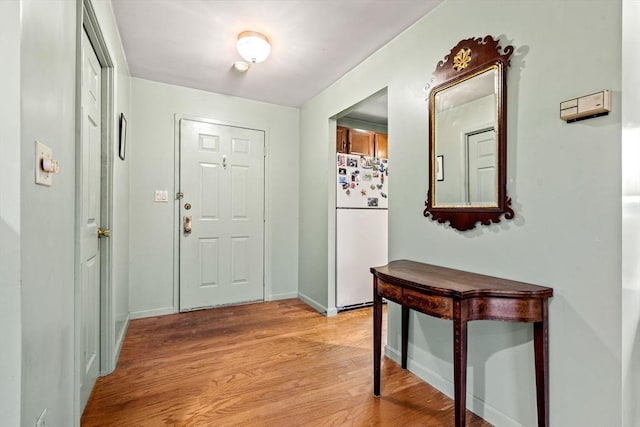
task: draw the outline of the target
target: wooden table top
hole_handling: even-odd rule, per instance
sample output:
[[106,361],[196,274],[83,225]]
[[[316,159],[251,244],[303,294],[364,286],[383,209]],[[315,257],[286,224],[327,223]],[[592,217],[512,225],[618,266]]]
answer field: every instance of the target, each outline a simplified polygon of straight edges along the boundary
[[380,267],[371,267],[370,271],[373,275],[386,282],[432,294],[463,299],[477,297],[526,298],[550,298],[553,294],[553,288],[479,274],[438,266],[407,260],[397,260]]

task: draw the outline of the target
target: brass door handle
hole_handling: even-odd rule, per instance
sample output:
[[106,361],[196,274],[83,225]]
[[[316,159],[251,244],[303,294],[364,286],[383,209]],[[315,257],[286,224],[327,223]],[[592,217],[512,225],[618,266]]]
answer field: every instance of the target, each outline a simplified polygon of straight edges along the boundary
[[98,238],[106,237],[110,237],[110,231],[111,230],[107,229],[98,228],[97,231]]
[[183,228],[185,233],[190,233],[192,230],[192,217],[190,216],[184,216],[183,219]]

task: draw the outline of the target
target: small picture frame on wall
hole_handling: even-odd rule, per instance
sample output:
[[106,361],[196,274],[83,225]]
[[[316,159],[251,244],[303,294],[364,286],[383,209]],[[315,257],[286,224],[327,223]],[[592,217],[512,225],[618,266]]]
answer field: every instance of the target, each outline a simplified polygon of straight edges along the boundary
[[121,160],[125,161],[126,150],[127,128],[127,122],[124,113],[120,113],[119,132],[119,156]]
[[437,181],[444,181],[444,164],[443,155],[438,155],[436,158],[435,168],[435,172]]

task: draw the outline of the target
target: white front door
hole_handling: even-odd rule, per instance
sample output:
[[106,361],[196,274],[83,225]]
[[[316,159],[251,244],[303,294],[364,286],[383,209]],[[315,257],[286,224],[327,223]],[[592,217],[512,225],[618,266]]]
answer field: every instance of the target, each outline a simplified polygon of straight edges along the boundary
[[467,142],[468,164],[468,202],[473,205],[496,205],[497,201],[497,182],[496,167],[497,163],[496,154],[496,138],[494,129],[489,129],[484,131],[468,135]]
[[81,150],[81,166],[80,251],[80,324],[80,402],[83,409],[99,374],[100,360],[100,246],[98,238],[98,230],[100,222],[101,184],[101,67],[87,35],[83,31],[82,50],[82,65]]
[[180,311],[264,299],[263,277],[264,183],[264,132],[255,130],[183,119],[180,122],[180,192],[184,195],[180,202]]

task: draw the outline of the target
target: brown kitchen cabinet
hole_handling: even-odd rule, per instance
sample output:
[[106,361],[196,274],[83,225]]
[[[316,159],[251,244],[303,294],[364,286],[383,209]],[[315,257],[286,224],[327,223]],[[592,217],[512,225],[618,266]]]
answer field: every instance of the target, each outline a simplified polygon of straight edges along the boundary
[[375,157],[388,158],[388,135],[381,133],[375,133],[374,142],[375,153]]
[[358,130],[341,126],[338,126],[336,136],[336,151],[340,153],[353,154],[365,156],[386,158],[388,153],[387,148],[387,134],[377,133],[370,131]]
[[348,128],[340,126],[337,127],[336,144],[336,151],[339,153],[347,153],[348,151],[347,143],[348,139]]
[[356,154],[364,156],[374,156],[374,132],[357,130],[353,129],[349,129],[348,134],[348,154]]

